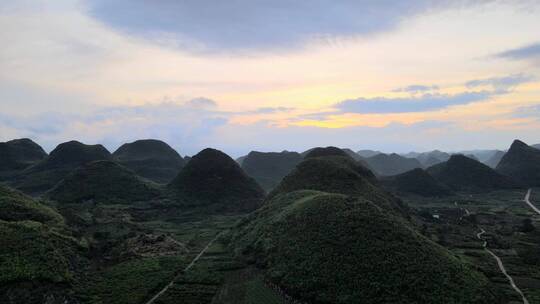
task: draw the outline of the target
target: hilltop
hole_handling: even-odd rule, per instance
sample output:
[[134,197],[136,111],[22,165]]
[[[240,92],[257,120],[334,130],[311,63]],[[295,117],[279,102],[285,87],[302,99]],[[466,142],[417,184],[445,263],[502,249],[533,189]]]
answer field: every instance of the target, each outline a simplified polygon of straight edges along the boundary
[[398,193],[409,193],[429,197],[434,197],[450,195],[452,192],[449,187],[435,180],[431,175],[421,168],[417,168],[410,171],[405,172],[398,175],[388,177],[382,180],[383,184],[390,189]]
[[241,165],[243,170],[250,176],[254,178],[266,191],[272,190],[281,180],[285,176],[293,170],[298,163],[302,160],[302,156],[298,153],[285,151],[281,152],[262,152],[252,151],[244,158]]
[[315,157],[332,156],[344,156],[352,158],[349,153],[348,153],[342,149],[336,147],[330,146],[326,147],[316,147],[303,152],[303,153],[300,154],[305,158]]
[[150,200],[160,197],[160,192],[155,185],[138,177],[134,172],[112,161],[103,160],[87,163],[76,169],[66,177],[47,194],[52,199],[64,203],[78,203],[90,200],[98,202],[117,203],[129,203],[135,201]]
[[73,170],[79,166],[92,161],[111,159],[111,154],[101,145],[88,145],[75,141],[70,141],[59,145],[44,159],[38,163],[26,169],[17,176],[13,184],[18,189],[30,194],[40,194],[52,188]]
[[360,196],[377,201],[381,207],[390,211],[403,214],[405,209],[401,202],[376,186],[378,183],[373,173],[339,149],[334,147],[329,147],[325,148],[319,148],[310,152],[300,164],[288,175],[281,182],[267,197],[272,198],[282,194],[293,192],[299,190],[312,190],[333,193],[339,193],[357,197]]
[[151,139],[139,140],[124,144],[116,150],[113,154],[115,160],[124,166],[132,170],[137,174],[143,177],[158,183],[168,183],[174,178],[185,164],[184,159],[176,151],[163,141]]
[[475,160],[463,155],[457,154],[451,156],[449,160],[443,163],[438,164],[427,169],[427,172],[431,175],[438,181],[448,186],[455,191],[474,192],[478,192],[514,188],[518,187],[517,183],[505,176],[498,173],[491,168]]
[[307,189],[325,191],[337,190],[344,193],[356,193],[372,189],[372,184],[376,179],[372,172],[353,159],[340,149],[333,147],[327,147],[325,148],[316,148],[307,153],[303,161],[288,175],[281,182],[270,194],[270,197],[279,193],[289,192],[301,189]]
[[22,139],[16,139],[0,143],[0,180],[9,178],[18,172],[44,159],[47,155],[45,151],[36,143],[29,139],[24,138]]
[[389,155],[381,153],[371,157],[365,158],[365,160],[368,164],[378,175],[385,176],[389,176],[399,174],[413,169],[422,167],[421,163],[417,159],[413,158],[407,158],[394,153]]
[[208,148],[194,155],[173,181],[168,186],[180,203],[187,206],[196,207],[201,207],[210,210],[221,210],[235,212],[240,212],[251,211],[259,207],[264,196],[264,190],[259,186],[255,180],[247,175],[232,158],[220,151]]
[[518,140],[515,140],[506,154],[502,158],[496,168],[497,172],[510,177],[520,182],[526,186],[540,186],[540,150],[529,146],[523,142]]

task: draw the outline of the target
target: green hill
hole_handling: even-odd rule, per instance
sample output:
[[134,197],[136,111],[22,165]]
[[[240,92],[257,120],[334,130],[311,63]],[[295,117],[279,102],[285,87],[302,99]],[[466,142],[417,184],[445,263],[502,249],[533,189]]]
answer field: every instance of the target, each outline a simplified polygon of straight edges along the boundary
[[71,285],[74,279],[74,270],[83,268],[86,262],[80,255],[85,249],[67,233],[62,216],[52,209],[21,193],[0,185],[0,303],[61,303],[72,301]]
[[77,203],[91,200],[99,202],[116,203],[129,203],[135,201],[149,200],[160,197],[160,192],[157,187],[149,182],[142,179],[130,170],[112,161],[103,160],[87,163],[76,169],[67,176],[47,194],[50,198],[59,202],[68,203]]
[[342,149],[336,147],[330,146],[326,147],[318,147],[310,149],[306,151],[301,154],[304,158],[308,158],[328,156],[346,156],[350,157],[350,155]]
[[378,175],[385,176],[389,176],[399,174],[413,169],[422,167],[421,163],[417,159],[411,158],[407,158],[394,153],[388,155],[382,153],[365,159],[371,169],[375,171]]
[[172,148],[164,142],[158,140],[146,139],[124,144],[113,153],[114,159],[121,164],[132,170],[137,174],[158,183],[168,183],[177,175],[185,164],[184,159]]
[[491,168],[477,161],[463,155],[457,154],[451,156],[448,161],[432,166],[426,170],[431,175],[438,181],[448,186],[455,191],[474,192],[479,192],[506,189],[517,188],[518,184],[510,178],[500,174]]
[[28,168],[19,174],[13,183],[16,188],[30,194],[40,194],[52,188],[73,170],[83,164],[93,161],[111,159],[111,154],[101,145],[88,145],[75,141],[70,141],[59,145],[44,159],[38,163]]
[[254,178],[266,191],[269,191],[279,184],[283,177],[292,171],[298,163],[302,160],[302,156],[298,153],[285,151],[281,152],[262,152],[252,151],[244,158],[241,165],[243,170],[250,176]]
[[268,279],[280,287],[283,292],[303,303],[496,303],[496,298],[485,277],[469,268],[447,250],[425,238],[411,228],[401,217],[393,215],[379,206],[384,204],[375,199],[312,191],[300,190],[275,196],[238,225],[231,237],[232,243],[239,255],[254,263],[265,272]]
[[264,190],[259,186],[255,180],[247,175],[232,158],[220,151],[214,149],[206,148],[190,159],[190,160],[168,187],[174,194],[179,203],[192,207],[200,207],[209,211],[218,211],[238,212],[251,211],[259,207],[264,196]]
[[380,207],[403,214],[405,208],[401,202],[376,186],[378,183],[373,173],[344,153],[340,149],[329,147],[311,151],[299,165],[288,175],[281,182],[267,197],[270,198],[286,193],[293,192],[299,190],[312,190],[333,193],[339,193],[354,196],[361,196],[376,201]]
[[37,144],[31,140],[25,138],[23,139],[17,139],[0,143],[0,180],[8,179],[20,171],[44,159],[47,155],[43,149]]
[[53,225],[57,225],[63,222],[62,216],[52,209],[36,201],[30,197],[16,190],[0,185],[0,220],[7,221],[22,221],[29,220]]
[[502,158],[496,168],[497,172],[501,173],[514,179],[526,186],[540,186],[540,150],[529,146],[519,140],[515,140],[506,154]]
[[340,149],[335,147],[327,147],[325,148],[315,148],[306,154],[303,161],[287,176],[283,180],[280,184],[272,193],[290,192],[300,189],[308,189],[324,191],[335,189],[341,189],[337,192],[344,193],[356,193],[372,186],[371,184],[376,182],[375,175],[368,169],[359,162],[350,157],[347,153]]
[[393,176],[388,177],[382,180],[383,184],[390,189],[398,193],[409,193],[429,197],[434,197],[450,195],[452,192],[449,187],[437,181],[428,173],[425,170],[418,168]]

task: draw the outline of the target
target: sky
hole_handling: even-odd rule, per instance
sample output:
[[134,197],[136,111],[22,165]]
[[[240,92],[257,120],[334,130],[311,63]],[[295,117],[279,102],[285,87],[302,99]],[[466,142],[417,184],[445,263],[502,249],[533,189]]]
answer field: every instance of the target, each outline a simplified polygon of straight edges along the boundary
[[311,1],[257,0],[210,1],[206,0],[72,0],[5,0],[0,4],[0,141],[24,137],[33,139],[49,151],[62,142],[74,139],[90,144],[100,143],[113,151],[123,143],[145,138],[163,139],[183,155],[192,155],[207,147],[214,147],[236,157],[251,151],[302,151],[312,147],[333,145],[357,150],[370,149],[392,152],[425,151],[435,149],[450,151],[477,149],[507,149],[513,139],[518,138],[530,144],[540,143],[540,1],[394,0],[315,0]]

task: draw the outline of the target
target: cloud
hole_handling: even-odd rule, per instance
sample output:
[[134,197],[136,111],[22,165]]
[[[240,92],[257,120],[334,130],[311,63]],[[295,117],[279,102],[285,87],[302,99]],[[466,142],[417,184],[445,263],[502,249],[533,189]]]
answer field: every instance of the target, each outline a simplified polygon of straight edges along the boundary
[[201,97],[197,98],[195,98],[190,100],[185,104],[188,106],[198,108],[213,108],[217,106],[217,103],[213,100],[207,98]]
[[494,55],[497,57],[516,60],[519,60],[535,58],[540,58],[540,42],[539,42],[517,48],[508,50]]
[[519,85],[534,80],[534,77],[529,75],[519,74],[512,75],[501,77],[493,77],[489,78],[472,80],[465,83],[466,88],[473,88],[481,86],[490,86],[498,92],[503,93],[514,88]]
[[371,1],[346,0],[337,2],[332,0],[298,1],[281,0],[267,1],[238,0],[232,1],[210,1],[206,0],[168,1],[124,0],[111,1],[104,0],[89,1],[89,11],[92,16],[110,26],[133,35],[161,42],[173,43],[185,49],[222,51],[248,49],[279,48],[288,48],[301,45],[312,40],[323,40],[330,41],[337,38],[363,36],[390,30],[396,28],[404,19],[413,17],[422,13],[452,6],[470,6],[475,1],[461,1],[457,5],[455,1],[445,0],[438,1],[422,0],[401,1],[403,0]]
[[372,114],[377,113],[381,114],[388,113],[402,113],[421,112],[439,110],[450,106],[459,105],[463,105],[488,99],[494,93],[487,91],[482,91],[478,92],[465,92],[453,95],[447,94],[424,94],[420,96],[414,96],[402,98],[387,98],[383,97],[367,98],[361,98],[346,100],[335,104],[334,107],[343,113],[355,113]]
[[534,118],[539,121],[540,121],[540,103],[536,104],[522,107],[520,107],[514,110],[513,117],[520,118]]
[[394,89],[393,92],[406,92],[414,94],[421,93],[429,91],[435,91],[439,90],[439,86],[435,85],[429,85],[431,86],[425,85],[409,85],[409,86],[401,88]]
[[282,112],[289,112],[295,109],[291,107],[262,107],[255,110],[250,112],[250,113],[257,114],[272,114]]
[[334,105],[335,111],[308,114],[303,118],[308,118],[316,120],[324,120],[329,115],[334,115],[342,113],[382,114],[397,113],[408,113],[434,111],[446,108],[452,106],[469,104],[486,100],[493,96],[498,95],[506,94],[521,84],[534,80],[533,76],[521,74],[515,74],[506,76],[471,80],[465,83],[465,88],[472,89],[485,86],[490,87],[489,90],[475,91],[467,91],[455,94],[449,94],[433,93],[429,91],[439,91],[439,86],[435,85],[413,85],[393,90],[393,92],[407,92],[411,95],[407,97],[389,98],[383,97],[350,99],[342,101]]

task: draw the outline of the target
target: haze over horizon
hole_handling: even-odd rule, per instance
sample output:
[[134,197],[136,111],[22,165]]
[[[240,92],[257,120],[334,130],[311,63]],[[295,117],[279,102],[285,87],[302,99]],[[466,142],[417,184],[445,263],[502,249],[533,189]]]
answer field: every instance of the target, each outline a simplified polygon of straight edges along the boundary
[[507,149],[515,137],[533,145],[540,142],[540,40],[540,4],[536,1],[379,1],[318,1],[307,4],[284,1],[235,1],[226,5],[210,1],[165,1],[148,3],[144,1],[2,1],[0,10],[0,141],[29,136],[49,151],[61,142],[74,139],[90,144],[101,143],[112,151],[123,143],[143,138],[163,139],[183,155],[192,155],[206,147],[214,147],[237,157],[253,150],[271,151],[292,150],[301,151],[316,146],[335,146],[396,152],[434,150]]

